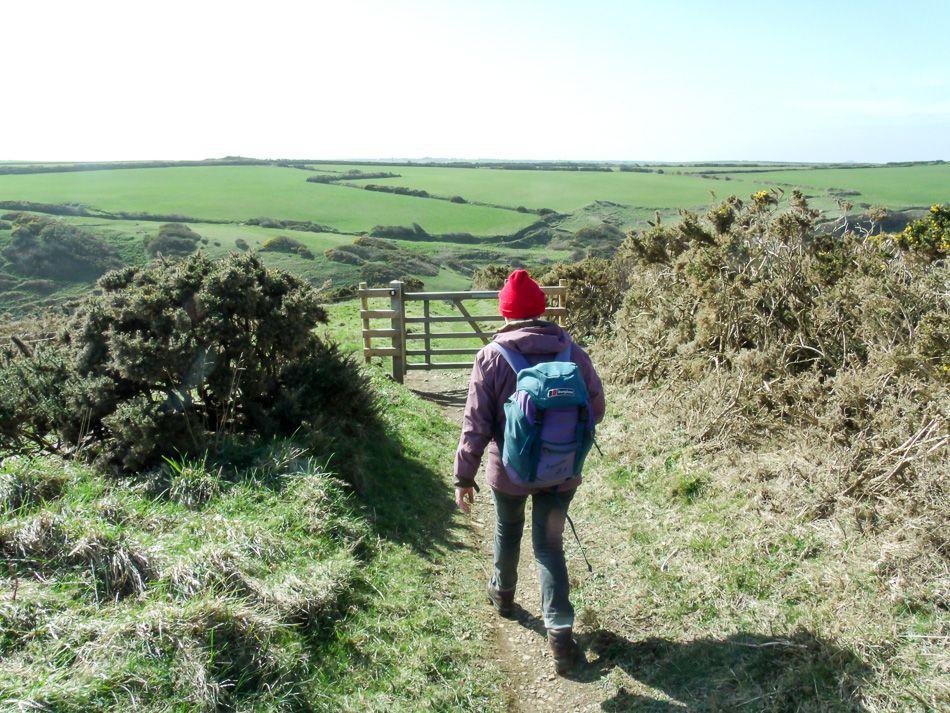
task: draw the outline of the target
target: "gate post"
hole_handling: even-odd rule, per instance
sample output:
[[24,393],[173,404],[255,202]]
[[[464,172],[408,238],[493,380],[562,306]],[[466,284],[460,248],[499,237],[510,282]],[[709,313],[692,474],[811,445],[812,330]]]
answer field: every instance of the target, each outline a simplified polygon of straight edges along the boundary
[[396,382],[402,384],[404,380],[405,370],[405,305],[403,297],[403,282],[398,280],[392,280],[390,286],[391,310],[396,313],[391,319],[391,327],[394,332],[392,339],[392,345],[395,351],[392,359],[393,377]]
[[568,281],[565,279],[560,279],[558,284],[562,289],[558,299],[558,306],[565,310],[559,317],[558,321],[559,325],[563,327],[566,322],[567,294]]
[[[362,319],[364,360],[366,364],[371,364],[370,350],[372,346],[371,341],[371,337],[366,334],[370,329],[370,322],[369,318],[364,316]],[[364,292],[367,288],[367,282],[360,282],[358,286],[361,304],[361,309],[364,313],[369,309],[367,297]]]

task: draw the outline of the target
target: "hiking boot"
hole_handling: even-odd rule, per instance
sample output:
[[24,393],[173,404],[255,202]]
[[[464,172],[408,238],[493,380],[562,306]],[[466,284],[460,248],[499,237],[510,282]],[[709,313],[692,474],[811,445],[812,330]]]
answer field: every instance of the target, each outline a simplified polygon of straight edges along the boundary
[[573,638],[571,628],[563,628],[561,629],[547,629],[548,640],[555,666],[555,670],[558,675],[565,675],[579,663],[583,660],[583,655],[577,643]]
[[495,588],[493,584],[489,581],[486,591],[489,601],[497,610],[500,616],[509,617],[512,615],[514,602],[514,590],[505,591]]

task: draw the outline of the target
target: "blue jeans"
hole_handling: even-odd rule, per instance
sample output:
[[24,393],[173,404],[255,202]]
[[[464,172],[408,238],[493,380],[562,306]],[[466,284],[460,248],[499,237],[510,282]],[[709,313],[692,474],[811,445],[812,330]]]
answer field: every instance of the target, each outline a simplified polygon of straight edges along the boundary
[[[532,538],[535,557],[539,569],[541,589],[541,605],[546,629],[573,627],[574,611],[569,599],[569,584],[563,546],[563,533],[568,506],[576,491],[572,490],[555,495],[549,492],[532,494]],[[516,586],[521,542],[525,519],[526,496],[509,495],[492,489],[496,513],[496,527],[494,539],[494,572],[491,585],[502,591],[513,591]]]

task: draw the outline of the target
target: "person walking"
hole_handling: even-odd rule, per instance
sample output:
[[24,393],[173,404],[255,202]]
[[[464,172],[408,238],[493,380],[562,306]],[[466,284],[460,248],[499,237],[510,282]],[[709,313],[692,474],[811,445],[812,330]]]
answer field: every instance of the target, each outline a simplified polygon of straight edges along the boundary
[[[496,513],[493,573],[487,585],[487,597],[501,616],[512,616],[527,498],[532,498],[532,542],[540,576],[542,613],[557,674],[564,674],[583,658],[573,636],[574,610],[569,597],[569,584],[563,546],[563,533],[568,508],[581,481],[580,469],[593,437],[593,425],[601,421],[605,411],[604,389],[587,353],[558,325],[540,318],[546,309],[546,295],[524,269],[512,271],[499,294],[499,310],[506,324],[477,354],[472,371],[454,468],[457,507],[468,514],[478,489],[475,479],[484,451],[488,451],[486,470]],[[531,440],[535,447],[514,442],[523,438]],[[561,439],[547,435],[560,430]],[[575,433],[578,445],[571,449]],[[568,408],[554,408],[565,402]]]

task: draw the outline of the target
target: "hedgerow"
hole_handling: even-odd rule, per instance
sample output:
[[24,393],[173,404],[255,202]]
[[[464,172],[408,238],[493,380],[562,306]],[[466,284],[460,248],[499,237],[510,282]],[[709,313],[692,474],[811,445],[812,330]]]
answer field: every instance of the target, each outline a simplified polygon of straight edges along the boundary
[[433,276],[439,273],[440,265],[423,255],[401,247],[387,240],[362,235],[351,244],[325,250],[325,256],[331,261],[360,266],[361,279],[370,284],[382,284],[411,275]]

